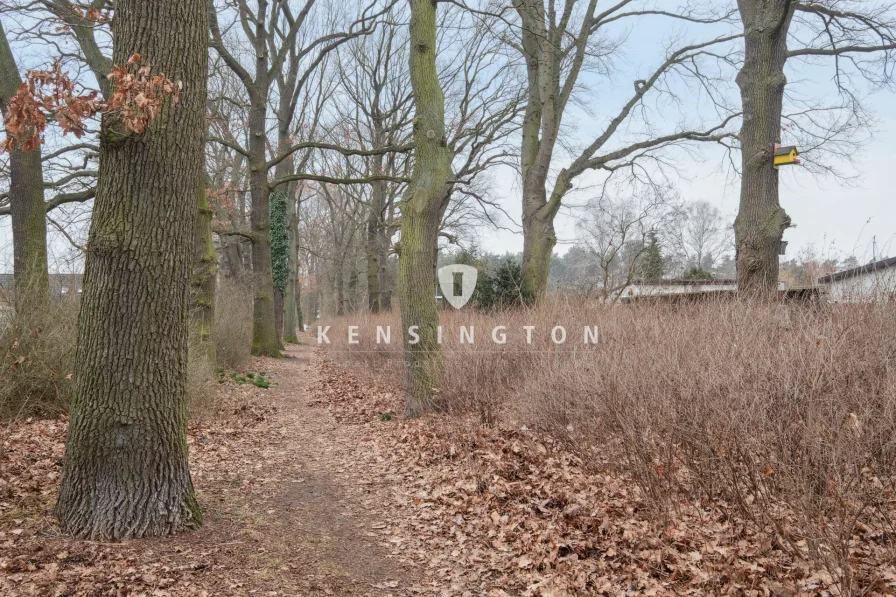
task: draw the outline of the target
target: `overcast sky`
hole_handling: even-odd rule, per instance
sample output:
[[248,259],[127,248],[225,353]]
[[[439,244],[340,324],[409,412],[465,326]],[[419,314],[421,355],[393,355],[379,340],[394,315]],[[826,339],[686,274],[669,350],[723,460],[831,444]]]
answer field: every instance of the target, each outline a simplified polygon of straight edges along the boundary
[[[803,249],[813,248],[820,257],[838,259],[854,255],[862,262],[871,260],[873,253],[878,258],[896,255],[896,114],[889,118],[880,118],[875,136],[856,159],[856,178],[844,182],[831,176],[816,176],[800,167],[781,168],[781,204],[791,217],[795,227],[786,231],[784,237],[789,243],[786,259],[794,257]],[[684,200],[705,200],[715,205],[733,221],[737,211],[739,196],[739,180],[730,178],[727,171],[721,171],[721,156],[717,155],[714,160],[688,165],[688,177],[675,181]],[[481,233],[479,242],[484,250],[498,253],[523,251],[522,234],[500,230]],[[501,173],[495,186],[505,210],[519,223],[521,211],[518,184],[510,173]],[[578,210],[565,208],[557,219],[558,253],[564,253],[575,238],[575,226]],[[896,97],[882,93],[873,100],[879,116],[886,110],[896,108]]]

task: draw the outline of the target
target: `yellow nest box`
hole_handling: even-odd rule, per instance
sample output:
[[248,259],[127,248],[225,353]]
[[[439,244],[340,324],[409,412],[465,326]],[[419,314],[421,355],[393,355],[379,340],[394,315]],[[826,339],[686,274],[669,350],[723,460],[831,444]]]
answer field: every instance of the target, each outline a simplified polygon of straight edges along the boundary
[[775,147],[773,162],[775,167],[786,165],[798,165],[802,163],[798,156],[800,154],[795,146],[783,146],[775,144],[774,149]]

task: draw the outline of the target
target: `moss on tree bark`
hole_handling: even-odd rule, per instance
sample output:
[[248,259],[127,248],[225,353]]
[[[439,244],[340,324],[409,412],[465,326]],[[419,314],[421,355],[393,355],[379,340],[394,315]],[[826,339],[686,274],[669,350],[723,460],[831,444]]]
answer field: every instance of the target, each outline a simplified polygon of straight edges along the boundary
[[[436,4],[428,0],[411,0],[410,37],[410,73],[416,112],[413,125],[415,152],[412,180],[401,202],[401,238],[398,280],[398,291],[404,339],[407,379],[406,411],[412,417],[444,406],[438,391],[443,369],[442,353],[436,340],[439,317],[435,299],[435,270],[439,227],[449,198],[450,153],[447,147],[444,120],[444,98],[436,66]],[[413,342],[407,330],[416,327],[419,341]]]

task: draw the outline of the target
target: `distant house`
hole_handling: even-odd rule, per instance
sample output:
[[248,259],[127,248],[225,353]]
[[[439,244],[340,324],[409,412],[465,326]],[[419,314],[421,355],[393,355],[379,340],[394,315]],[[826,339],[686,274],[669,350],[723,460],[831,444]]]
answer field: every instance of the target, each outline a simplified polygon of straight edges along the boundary
[[636,280],[627,286],[620,298],[628,299],[646,296],[660,296],[694,294],[714,292],[732,292],[737,290],[737,280],[700,280],[678,279],[663,279],[654,281],[648,281]]
[[[716,292],[735,292],[737,288],[737,281],[732,279],[693,280],[687,279],[663,279],[655,281],[633,281],[624,291],[621,297],[659,296],[700,294]],[[787,287],[786,283],[780,281],[779,290],[784,291]]]
[[[688,303],[711,299],[720,299],[724,300],[737,298],[737,281],[732,279],[714,280],[665,279],[652,282],[636,281],[625,288],[619,300],[624,303]],[[778,282],[779,295],[782,299],[798,301],[816,301],[822,296],[819,288],[789,287],[786,282]]]
[[50,286],[52,294],[63,296],[80,296],[82,289],[83,274],[50,274]]
[[896,297],[896,257],[891,257],[861,266],[838,272],[819,278],[818,283],[825,287],[830,301],[841,303],[883,301],[888,301]]

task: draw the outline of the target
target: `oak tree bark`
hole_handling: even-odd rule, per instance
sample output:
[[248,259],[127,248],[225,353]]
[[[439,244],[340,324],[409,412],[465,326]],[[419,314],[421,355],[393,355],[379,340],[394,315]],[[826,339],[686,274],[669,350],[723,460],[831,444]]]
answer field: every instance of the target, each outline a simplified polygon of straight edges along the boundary
[[[443,407],[437,389],[443,370],[442,354],[437,339],[439,316],[435,299],[435,270],[439,227],[449,198],[450,153],[447,145],[444,118],[444,98],[436,66],[436,4],[428,0],[410,0],[411,12],[409,29],[410,45],[410,73],[416,112],[413,124],[415,154],[412,178],[401,204],[401,239],[398,280],[398,292],[404,340],[407,377],[406,411],[410,417]],[[408,331],[414,325],[420,340],[414,342]]]
[[744,26],[745,51],[744,62],[736,80],[741,92],[743,111],[743,122],[740,136],[742,160],[742,179],[739,210],[735,223],[738,289],[743,293],[767,295],[776,291],[779,271],[779,248],[784,232],[791,224],[791,220],[779,203],[779,173],[773,165],[774,144],[780,142],[782,110],[786,79],[784,68],[787,58],[787,35],[797,4],[796,0],[738,0],[738,6]]
[[183,84],[179,103],[173,107],[168,101],[144,135],[125,134],[114,113],[104,115],[101,134],[99,180],[88,243],[83,295],[79,319],[74,392],[59,496],[55,511],[64,530],[78,537],[113,539],[163,535],[195,527],[202,521],[189,473],[186,428],[187,305],[191,271],[197,185],[202,175],[208,34],[205,0],[119,0],[116,4],[113,62],[123,64],[135,53],[152,62],[154,69]]

